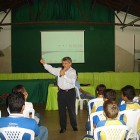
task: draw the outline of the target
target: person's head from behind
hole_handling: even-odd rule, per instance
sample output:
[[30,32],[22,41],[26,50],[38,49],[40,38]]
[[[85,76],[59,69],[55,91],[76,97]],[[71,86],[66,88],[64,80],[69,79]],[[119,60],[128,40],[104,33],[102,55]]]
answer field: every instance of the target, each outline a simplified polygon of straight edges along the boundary
[[104,90],[104,98],[103,96],[104,102],[108,100],[113,101],[117,100],[116,99],[116,91],[112,89],[108,89]]
[[28,95],[28,94],[24,86],[22,85],[16,85],[12,90],[13,93],[17,93],[21,92],[24,96],[25,100],[27,99]]
[[132,99],[136,96],[134,87],[130,85],[127,85],[125,86],[121,89],[122,93],[122,98],[125,102],[129,102],[134,100]]
[[69,57],[64,57],[62,60],[62,67],[66,70],[67,70],[71,67],[72,63],[72,59]]
[[100,95],[102,97],[104,93],[104,91],[106,88],[107,87],[103,84],[99,84],[96,88],[96,92],[98,98]]
[[109,100],[103,103],[105,104],[103,106],[104,110],[104,115],[108,118],[113,119],[117,118],[119,111],[119,109],[117,103],[114,101]]
[[11,113],[22,113],[24,109],[25,105],[25,101],[24,96],[21,92],[17,93],[14,93],[10,94],[7,98],[7,105],[10,112]]

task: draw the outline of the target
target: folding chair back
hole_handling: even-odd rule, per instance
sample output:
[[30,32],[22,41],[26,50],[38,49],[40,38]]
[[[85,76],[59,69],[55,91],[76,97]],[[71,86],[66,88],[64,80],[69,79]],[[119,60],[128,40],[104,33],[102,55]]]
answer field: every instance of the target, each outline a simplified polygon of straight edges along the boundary
[[134,134],[130,137],[135,138],[140,136],[137,135],[140,135],[140,109],[132,109],[128,110],[120,111],[119,116],[124,115],[125,118],[126,116],[126,125],[132,129],[133,133]]
[[[103,102],[103,98],[94,98],[96,99],[91,99],[88,103],[89,114],[90,114],[93,106],[96,108],[94,109],[96,109],[100,106],[103,106],[104,100]],[[95,110],[95,111],[96,111],[96,110]]]
[[[94,129],[93,122],[98,120],[99,121],[106,120],[106,116],[105,118],[103,111],[99,111],[97,112],[91,113],[89,117],[90,127],[90,132],[87,132],[88,134],[93,135],[93,132],[95,128]],[[96,121],[96,123],[97,123],[97,122]]]
[[35,110],[32,108],[30,108],[26,107],[23,112],[24,117],[31,118],[35,119],[34,118],[35,114]]
[[[104,133],[106,138],[103,139],[110,140],[124,140],[124,139],[126,135],[127,134],[127,135],[126,140],[128,140],[131,132],[128,126],[124,125],[112,125],[108,126],[105,126],[99,127],[94,130],[94,136],[95,140],[100,140],[100,134],[103,133]],[[127,132],[128,132],[129,132],[128,135]]]

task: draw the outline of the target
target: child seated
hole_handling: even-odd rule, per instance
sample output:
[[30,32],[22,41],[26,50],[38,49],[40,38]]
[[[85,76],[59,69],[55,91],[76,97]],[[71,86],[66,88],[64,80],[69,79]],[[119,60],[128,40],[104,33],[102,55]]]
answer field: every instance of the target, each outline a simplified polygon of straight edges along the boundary
[[[105,102],[104,103],[103,107],[104,111],[104,115],[106,116],[106,120],[100,121],[98,122],[96,127],[99,127],[113,125],[125,125],[125,124],[124,122],[117,119],[118,113],[119,113],[119,109],[117,103],[114,101],[109,100]],[[106,140],[106,137],[104,132],[100,132],[99,136],[100,138],[100,140]]]
[[[112,89],[106,89],[105,91],[104,89],[104,93],[103,96],[104,94],[103,101],[105,102],[109,100],[111,101],[115,101],[116,99],[116,91]],[[99,106],[96,111],[103,111],[103,106]]]
[[[99,98],[103,99],[103,96],[105,95],[103,95],[106,88],[107,87],[103,84],[101,84],[96,87],[96,92],[97,98],[94,99],[94,100]],[[91,113],[95,112],[97,108],[94,104],[94,102],[92,102],[90,106],[91,106],[92,110],[91,108]],[[98,106],[102,106],[103,105],[103,101],[101,105]]]
[[[106,86],[102,84],[101,84],[97,86],[96,89],[97,98],[93,99],[89,101],[88,106],[89,108],[88,107],[89,111],[89,117],[90,115],[90,114],[96,112],[97,107],[102,106],[103,106],[104,101],[103,100],[103,95],[106,90]],[[100,120],[98,116],[94,116],[93,119],[93,123],[95,128],[97,123],[99,120]],[[91,131],[90,124],[91,126],[91,122],[89,121],[92,121],[88,119],[87,123],[86,124],[86,129],[87,131]],[[90,110],[91,107],[93,109]],[[101,118],[105,118],[103,117],[105,116],[101,117]],[[97,100],[100,99],[102,100]]]
[[[134,102],[133,100],[136,94],[135,95],[135,90],[133,86],[129,85],[127,85],[121,89],[122,93],[122,98],[125,102],[125,103],[119,106],[119,109],[120,111],[132,109],[140,109],[140,106],[138,102]],[[122,120],[126,123],[127,121],[127,119],[125,115],[121,115],[119,119]],[[139,125],[138,127],[140,127]]]
[[[103,97],[104,103],[107,101],[115,101],[116,99],[116,94],[115,90],[111,89],[106,89],[104,92],[104,99]],[[94,126],[95,128],[97,124],[100,120],[98,116],[94,116],[93,121]],[[104,111],[103,106],[99,106],[96,111],[96,112],[101,111],[103,111],[103,109]],[[105,119],[105,118],[102,117],[102,119],[106,120]]]
[[140,109],[140,106],[138,102],[134,102],[133,100],[135,96],[136,96],[134,87],[130,85],[127,85],[121,89],[122,93],[122,98],[125,102],[126,103],[119,106],[120,111],[126,110],[129,109]]

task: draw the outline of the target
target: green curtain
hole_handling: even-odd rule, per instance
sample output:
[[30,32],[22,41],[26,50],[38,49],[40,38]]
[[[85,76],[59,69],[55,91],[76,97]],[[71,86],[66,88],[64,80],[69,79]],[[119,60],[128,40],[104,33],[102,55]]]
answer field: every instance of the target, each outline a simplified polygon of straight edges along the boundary
[[31,5],[29,5],[27,4],[19,8],[13,9],[12,20],[12,22],[18,22],[37,21],[88,21],[107,22],[114,22],[114,15],[112,11],[104,6],[100,5],[101,4],[96,3],[94,8],[92,8],[93,1],[73,0],[34,0],[33,4]]
[[[27,4],[19,8],[12,10],[12,24],[13,22],[12,29],[12,72],[17,73],[21,72],[24,73],[43,72],[45,71],[41,65],[40,65],[39,61],[41,57],[41,36],[40,31],[57,30],[84,30],[85,32],[84,39],[84,43],[85,63],[81,63],[73,64],[73,67],[79,72],[95,72],[114,71],[115,67],[114,62],[115,64],[114,41],[114,25],[101,25],[91,24],[88,22],[110,22],[114,23],[114,13],[109,9],[104,6],[97,4],[92,9],[92,1],[78,0],[35,0],[31,6]],[[37,21],[44,22],[50,22],[46,24],[33,24]],[[21,22],[31,22],[31,24],[21,24]],[[56,63],[52,66],[58,66]],[[63,24],[58,22],[66,22]],[[18,25],[13,23],[20,23]]]

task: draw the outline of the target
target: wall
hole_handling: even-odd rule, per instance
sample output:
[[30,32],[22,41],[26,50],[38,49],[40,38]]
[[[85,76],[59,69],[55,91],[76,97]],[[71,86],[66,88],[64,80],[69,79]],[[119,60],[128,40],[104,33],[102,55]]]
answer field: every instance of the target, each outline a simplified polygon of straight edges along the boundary
[[[139,61],[134,61],[140,58],[140,27],[127,27],[122,31],[120,28],[120,26],[115,26],[115,71],[140,71]],[[0,65],[1,65],[0,69],[0,73],[7,73],[12,72],[11,65],[11,30],[10,26],[3,26],[4,29],[0,31],[0,50],[2,50],[3,51],[5,56],[4,57],[0,57]],[[127,18],[126,23],[128,23],[137,18],[131,15],[128,15]],[[4,23],[12,21],[11,20],[11,14],[9,14],[4,21]],[[121,12],[120,14],[119,12],[119,16],[121,19],[123,21],[125,14]],[[2,19],[5,14],[6,13],[0,13],[0,20]],[[135,56],[134,53],[134,32],[135,34]],[[91,25],[89,28],[90,30],[94,30],[94,26]],[[115,22],[119,23],[118,19],[116,18],[115,17]],[[136,22],[136,24],[140,24],[140,22]]]
[[[3,29],[0,30],[0,50],[2,53],[0,56],[0,73],[4,72],[6,73],[10,73],[12,71],[11,66],[11,27],[9,26],[2,26]],[[7,17],[4,19],[3,23],[7,23],[11,22],[11,13],[9,13]],[[2,12],[0,12],[0,22],[3,19],[6,13]]]
[[[119,28],[122,26],[115,26],[115,71],[122,71],[127,72],[134,71],[140,71],[140,70],[138,70],[138,64],[137,59],[140,59],[140,27],[129,26],[123,29],[123,30]],[[126,24],[138,18],[131,15],[128,15],[125,22]],[[123,21],[125,17],[125,13],[122,12],[118,14],[118,15],[122,22],[124,22]],[[116,18],[115,17],[115,22],[119,23],[118,19]],[[135,23],[140,25],[140,21],[139,21]]]

